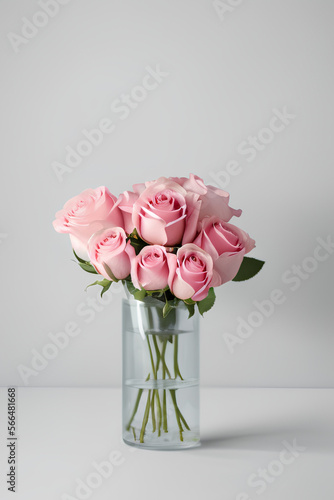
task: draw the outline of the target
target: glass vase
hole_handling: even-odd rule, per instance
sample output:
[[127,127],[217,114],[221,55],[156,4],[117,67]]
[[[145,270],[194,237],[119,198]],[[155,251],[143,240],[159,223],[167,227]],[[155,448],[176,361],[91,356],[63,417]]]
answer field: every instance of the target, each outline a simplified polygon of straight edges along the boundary
[[170,310],[169,314],[164,319],[163,314],[164,303],[153,299],[143,302],[133,299],[123,299],[123,307],[123,440],[130,445],[151,449],[179,449],[197,446],[200,440],[199,427],[199,329],[198,312],[190,318],[187,307],[181,302]]

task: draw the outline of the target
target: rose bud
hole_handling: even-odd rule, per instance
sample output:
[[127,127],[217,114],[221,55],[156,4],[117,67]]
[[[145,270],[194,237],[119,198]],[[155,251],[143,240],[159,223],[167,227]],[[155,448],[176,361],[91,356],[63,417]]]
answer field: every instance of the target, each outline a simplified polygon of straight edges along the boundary
[[194,244],[186,244],[178,250],[176,255],[172,254],[170,261],[170,272],[169,286],[173,294],[180,299],[185,300],[190,298],[195,301],[202,301],[207,295],[211,284],[213,273],[213,262],[211,256],[206,252]]
[[255,246],[255,242],[246,232],[231,224],[223,221],[214,216],[203,219],[201,226],[201,230],[194,243],[211,255],[214,265],[214,276],[212,286],[219,286],[233,279],[236,275],[242,262],[244,255],[251,251]]
[[127,249],[131,259],[131,276],[133,284],[137,289],[143,288],[147,290],[160,290],[167,287],[170,272],[169,269],[169,262],[172,256],[172,254],[167,253],[164,247],[157,245],[148,245],[143,248],[137,256],[132,246]]
[[125,279],[130,273],[131,265],[129,256],[126,250],[127,245],[126,238],[126,234],[123,228],[117,227],[104,229],[92,235],[88,243],[88,251],[91,264],[94,266],[98,273],[108,280],[121,279]]
[[87,245],[90,238],[94,233],[106,227],[116,226],[123,227],[123,217],[119,208],[115,205],[117,198],[109,192],[107,188],[103,186],[95,189],[88,189],[84,191],[79,195],[71,199],[64,205],[63,209],[56,213],[56,218],[53,224],[55,231],[62,233],[69,233],[72,246],[77,255],[84,260],[88,260],[88,256]]
[[136,228],[139,235],[144,241],[153,244],[172,246],[191,241],[195,237],[200,206],[198,199],[199,195],[195,193],[188,193],[183,187],[169,179],[163,177],[147,185],[146,189],[141,194],[133,206],[133,224]]

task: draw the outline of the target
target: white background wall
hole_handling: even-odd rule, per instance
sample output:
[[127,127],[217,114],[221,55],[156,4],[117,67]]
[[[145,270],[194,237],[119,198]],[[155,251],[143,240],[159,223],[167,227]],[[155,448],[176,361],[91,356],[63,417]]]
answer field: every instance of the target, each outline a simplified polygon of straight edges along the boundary
[[[70,0],[47,24],[14,50],[7,33],[20,34],[25,18],[43,22],[36,14],[41,8],[35,0],[0,1],[1,59],[1,151],[2,186],[0,203],[1,319],[0,383],[23,385],[17,366],[31,366],[32,348],[40,352],[50,340],[47,334],[62,331],[69,321],[76,322],[81,331],[45,368],[27,380],[30,386],[118,386],[121,380],[121,293],[109,294],[110,303],[99,307],[100,311],[83,316],[77,314],[91,308],[86,301],[97,298],[97,289],[83,290],[93,280],[73,263],[68,237],[55,233],[51,225],[55,212],[69,198],[87,188],[105,184],[116,196],[134,183],[164,175],[199,174],[207,183],[223,185],[227,162],[237,160],[242,171],[225,184],[234,207],[245,211],[237,223],[254,237],[258,245],[252,255],[268,262],[259,276],[244,284],[229,283],[217,291],[217,306],[201,321],[201,378],[203,385],[334,387],[333,350],[333,254],[294,284],[281,281],[284,274],[291,279],[293,265],[311,265],[318,238],[334,237],[333,222],[333,38],[332,22],[334,7],[330,0],[256,0],[240,2],[219,16],[211,0]],[[51,164],[64,161],[66,146],[75,147],[83,137],[81,130],[95,128],[103,116],[113,119],[116,129],[59,183]],[[112,102],[142,82],[147,66],[159,65],[169,76],[124,120],[109,108]],[[245,319],[256,309],[253,302],[266,300],[275,288],[281,290],[286,300],[230,353],[223,333],[237,334],[238,317]],[[268,125],[275,109],[284,109],[296,116],[250,161],[241,143]]]

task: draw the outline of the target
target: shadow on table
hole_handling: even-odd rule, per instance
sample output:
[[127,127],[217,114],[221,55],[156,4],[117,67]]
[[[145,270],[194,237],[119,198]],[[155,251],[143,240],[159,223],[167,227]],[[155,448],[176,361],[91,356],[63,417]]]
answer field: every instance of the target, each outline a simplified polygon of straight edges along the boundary
[[204,450],[208,449],[227,450],[277,450],[279,444],[285,440],[291,443],[295,438],[299,445],[304,446],[313,451],[334,452],[334,436],[333,429],[320,428],[315,426],[312,422],[280,422],[269,424],[268,423],[262,424],[260,423],[240,429],[215,429],[210,432],[203,432],[201,438],[201,445],[200,449]]

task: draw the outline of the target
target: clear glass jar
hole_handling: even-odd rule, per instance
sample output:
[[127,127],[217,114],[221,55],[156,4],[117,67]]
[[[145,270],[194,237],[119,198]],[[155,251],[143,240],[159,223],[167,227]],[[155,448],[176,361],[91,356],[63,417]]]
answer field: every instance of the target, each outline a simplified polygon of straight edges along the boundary
[[192,447],[198,445],[200,437],[199,430],[199,329],[198,312],[190,318],[187,307],[181,301],[164,319],[162,314],[164,303],[153,299],[143,302],[133,299],[123,299],[123,439],[127,444],[150,449],[179,449]]

